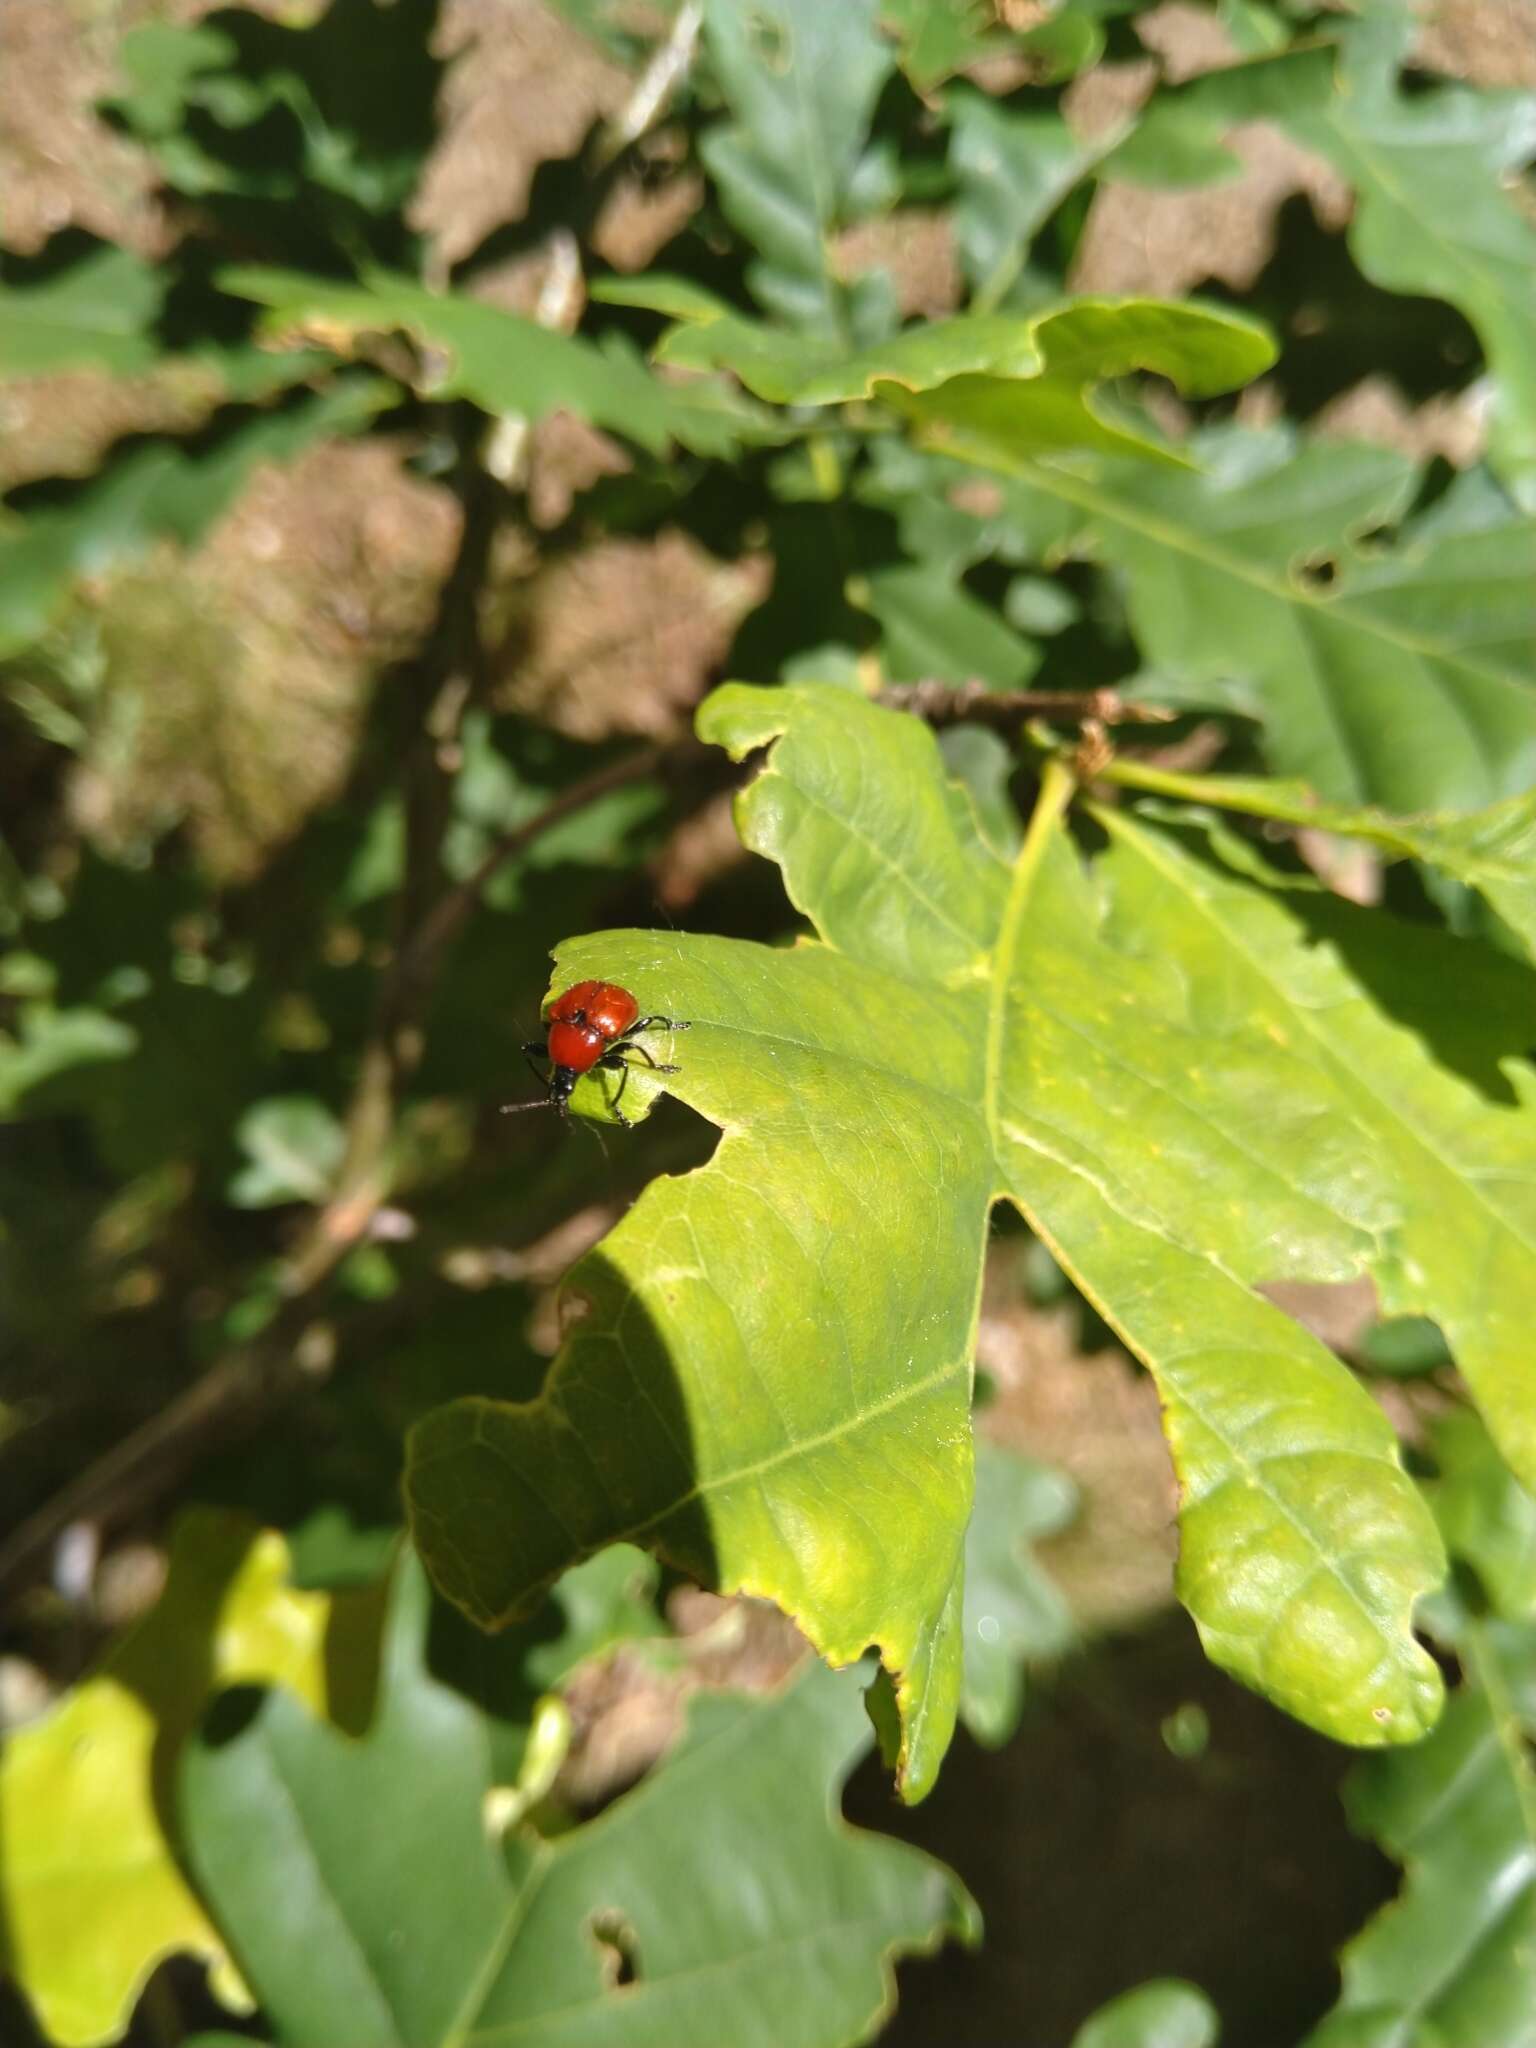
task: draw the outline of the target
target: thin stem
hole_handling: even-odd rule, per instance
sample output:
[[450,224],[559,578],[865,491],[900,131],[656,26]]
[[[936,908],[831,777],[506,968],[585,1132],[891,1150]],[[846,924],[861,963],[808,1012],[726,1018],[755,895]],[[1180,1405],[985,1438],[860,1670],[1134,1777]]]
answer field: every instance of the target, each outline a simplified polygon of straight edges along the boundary
[[1310,806],[1299,800],[1294,786],[1278,783],[1268,785],[1253,777],[1212,777],[1181,772],[1138,760],[1117,758],[1101,771],[1101,779],[1124,787],[1292,823],[1307,823],[1309,809],[1322,807],[1315,798]]
[[926,679],[910,685],[890,685],[879,691],[877,701],[889,708],[906,711],[937,727],[965,721],[987,725],[1011,734],[1028,718],[1059,713],[1078,723],[1094,722],[1104,725],[1168,722],[1178,715],[1165,707],[1126,700],[1114,689],[1102,688],[1084,692],[1062,691],[995,691],[976,678],[957,685]]
[[616,790],[649,777],[696,745],[690,740],[667,745],[652,745],[614,762],[573,783],[537,815],[499,838],[468,877],[442,895],[423,919],[401,960],[401,974],[414,982],[432,979],[444,952],[466,923],[494,876],[554,826]]
[[1045,762],[1036,802],[1013,868],[999,935],[991,963],[991,985],[985,1058],[983,1114],[988,1132],[996,1139],[1007,1015],[1007,997],[1028,902],[1051,841],[1069,807],[1078,781],[1064,760],[1053,756]]

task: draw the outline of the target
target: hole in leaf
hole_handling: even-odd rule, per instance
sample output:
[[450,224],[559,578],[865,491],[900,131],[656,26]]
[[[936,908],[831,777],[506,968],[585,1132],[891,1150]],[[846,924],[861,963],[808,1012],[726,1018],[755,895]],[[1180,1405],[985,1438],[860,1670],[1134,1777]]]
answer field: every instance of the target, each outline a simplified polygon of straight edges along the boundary
[[595,1913],[589,1924],[591,1934],[599,1949],[605,1985],[608,1989],[621,1988],[637,1981],[640,1975],[637,1938],[632,1924],[618,1909],[604,1908]]
[[1323,552],[1297,560],[1294,565],[1294,575],[1307,589],[1326,590],[1336,583],[1339,577],[1339,567],[1337,557],[1329,553]]
[[791,39],[783,24],[769,15],[753,13],[747,21],[747,34],[754,54],[765,67],[780,76],[788,73],[791,56]]

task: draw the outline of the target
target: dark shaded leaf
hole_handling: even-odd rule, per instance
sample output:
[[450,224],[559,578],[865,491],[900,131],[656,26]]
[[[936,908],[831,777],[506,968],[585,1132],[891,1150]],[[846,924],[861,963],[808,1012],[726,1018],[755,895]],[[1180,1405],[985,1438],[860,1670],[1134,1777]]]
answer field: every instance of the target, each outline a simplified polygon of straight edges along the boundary
[[1536,2002],[1536,1788],[1526,1750],[1531,1727],[1519,1715],[1514,1671],[1533,1657],[1531,1634],[1485,1627],[1474,1633],[1472,1682],[1450,1699],[1440,1725],[1420,1747],[1359,1765],[1348,1784],[1347,1803],[1354,1828],[1373,1837],[1406,1869],[1402,1891],[1342,1952],[1343,1995],[1333,2013],[1309,2036],[1306,2048],[1396,2048],[1399,2043],[1434,2041],[1438,2048],[1524,2048]]
[[182,1766],[181,1809],[192,1865],[281,2041],[345,2041],[349,2048],[425,2048],[517,2038],[539,2048],[612,2041],[674,2048],[683,2038],[749,2040],[831,2048],[862,2037],[891,2001],[888,1954],[976,1933],[975,1906],[944,1869],[908,1847],[849,1830],[836,1816],[837,1786],[869,1739],[857,1684],[814,1667],[771,1700],[696,1697],[685,1742],[655,1776],[591,1824],[547,1841],[521,1835],[500,1846],[487,1831],[483,1808],[491,1783],[485,1724],[468,1704],[430,1679],[421,1658],[429,1595],[422,1574],[406,1564],[397,1581],[377,1717],[363,1742],[342,1741],[283,1692],[270,1693],[251,1717],[224,1726],[216,1713]]
[[963,1677],[959,1714],[975,1740],[991,1747],[1001,1746],[1015,1731],[1023,1708],[1026,1667],[1058,1659],[1074,1640],[1074,1625],[1067,1603],[1027,1547],[1063,1529],[1075,1515],[1076,1491],[1062,1474],[982,1439],[976,1449],[975,1501],[966,1541]]
[[416,249],[403,215],[435,136],[437,91],[443,68],[433,49],[439,0],[332,0],[309,21],[293,24],[234,7],[218,8],[194,27],[151,21],[129,32],[119,52],[127,87],[108,106],[125,128],[156,155],[168,184],[190,197],[236,246],[280,249],[292,259],[352,270],[360,259],[400,263]]

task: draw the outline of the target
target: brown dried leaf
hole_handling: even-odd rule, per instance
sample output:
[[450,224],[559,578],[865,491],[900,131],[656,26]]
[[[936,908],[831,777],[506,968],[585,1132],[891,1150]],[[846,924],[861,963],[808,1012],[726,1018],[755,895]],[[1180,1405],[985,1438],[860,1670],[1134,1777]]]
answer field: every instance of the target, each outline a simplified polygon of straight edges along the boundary
[[1352,201],[1349,184],[1316,155],[1300,147],[1270,123],[1256,122],[1237,125],[1224,140],[1245,167],[1239,176],[1216,185],[1189,190],[1161,191],[1107,182],[1096,192],[1074,265],[1071,288],[1088,293],[1176,295],[1209,278],[1218,278],[1237,291],[1249,290],[1269,260],[1275,248],[1274,218],[1281,203],[1294,192],[1306,192],[1321,224],[1337,232],[1350,218]]
[[407,475],[389,443],[380,440],[323,445],[290,467],[264,469],[202,547],[184,558],[169,550],[108,584],[95,599],[111,698],[137,705],[128,723],[108,719],[71,780],[70,806],[78,828],[110,846],[134,843],[182,819],[211,874],[230,878],[248,874],[339,786],[346,773],[375,666],[423,630],[454,541],[456,518],[447,492]]
[[740,621],[766,592],[770,569],[762,557],[722,564],[682,534],[666,532],[652,541],[607,540],[557,562],[531,579],[499,658],[501,702],[586,740],[614,733],[673,734],[723,660]]
[[977,1358],[997,1383],[997,1397],[979,1418],[984,1432],[998,1442],[1062,1469],[1073,1479],[1081,1495],[1081,1510],[1069,1529],[1037,1546],[1038,1560],[1060,1587],[1084,1629],[1119,1627],[1172,1604],[1178,1492],[1162,1432],[1155,1386],[1117,1347],[1086,1355],[1077,1347],[1078,1309],[1067,1306],[1039,1310],[999,1287],[1003,1299],[983,1310]]

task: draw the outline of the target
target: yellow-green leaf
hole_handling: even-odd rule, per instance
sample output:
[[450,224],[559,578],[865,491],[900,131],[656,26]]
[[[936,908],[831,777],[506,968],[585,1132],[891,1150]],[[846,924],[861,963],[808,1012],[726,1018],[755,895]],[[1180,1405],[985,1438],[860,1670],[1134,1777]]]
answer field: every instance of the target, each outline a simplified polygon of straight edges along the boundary
[[[656,352],[663,362],[700,369],[729,369],[757,396],[784,405],[881,401],[903,415],[925,445],[968,459],[990,462],[1076,448],[1158,457],[1179,464],[1142,417],[1113,409],[1095,387],[1140,370],[1162,374],[1191,398],[1220,394],[1259,376],[1274,360],[1274,344],[1260,325],[1217,308],[1147,299],[1078,299],[1033,315],[975,314],[917,325],[854,352],[836,341],[752,320],[697,292],[681,298],[667,280],[650,302],[681,315]],[[641,290],[614,294],[626,303],[642,302]]]
[[1105,814],[1120,867],[1132,877],[1141,944],[1151,952],[1177,946],[1183,968],[1203,936],[1224,967],[1210,1014],[1245,1025],[1311,1065],[1340,1132],[1352,1124],[1359,1185],[1374,1209],[1365,1260],[1388,1314],[1424,1314],[1439,1324],[1504,1456],[1527,1486],[1536,1486],[1536,1381],[1531,1362],[1531,1333],[1536,1327],[1536,1082],[1526,1058],[1536,1006],[1536,978],[1527,967],[1476,944],[1359,909],[1315,888],[1254,888],[1251,859],[1237,872],[1129,819]]
[[[708,1168],[656,1183],[569,1282],[569,1337],[535,1402],[459,1401],[425,1419],[413,1436],[407,1488],[422,1554],[448,1595],[490,1625],[526,1609],[570,1559],[617,1536],[646,1543],[708,1582],[776,1599],[835,1663],[875,1644],[893,1677],[903,1730],[897,1771],[909,1798],[930,1786],[952,1728],[960,1676],[961,1551],[971,1494],[970,1366],[990,1204],[1012,1199],[1157,1378],[1183,1489],[1181,1590],[1214,1657],[1318,1727],[1352,1742],[1412,1741],[1434,1720],[1440,1679],[1411,1634],[1412,1605],[1443,1569],[1438,1537],[1378,1406],[1336,1359],[1255,1290],[1277,1277],[1341,1279],[1365,1266],[1399,1221],[1393,1159],[1353,1114],[1313,1044],[1228,1000],[1233,948],[1201,928],[1176,965],[1145,938],[1159,896],[1188,919],[1187,885],[1132,846],[1087,870],[1063,828],[1064,781],[1055,770],[1015,862],[994,854],[926,728],[837,689],[726,687],[703,710],[700,730],[738,755],[774,748],[737,811],[747,845],[774,858],[821,939],[788,952],[697,936],[613,932],[560,948],[556,985],[602,973],[694,1028],[656,1048],[682,1068],[667,1085],[724,1133]],[[660,1083],[636,1076],[640,1104]]]
[[173,1547],[167,1586],[158,1604],[99,1668],[42,1719],[11,1736],[0,1753],[0,1964],[17,1979],[49,2037],[68,2048],[112,2040],[123,2032],[142,1984],[165,1955],[187,1951],[210,1963],[234,1998],[242,1997],[220,1937],[185,1879],[163,1821],[164,1774],[213,1691],[239,1682],[281,1682],[319,1710],[355,1717],[358,1698],[335,1699],[330,1672],[357,1680],[367,1659],[326,1660],[327,1635],[362,1621],[364,1595],[332,1597],[291,1588],[285,1542],[232,1516],[199,1511],[183,1519]]

